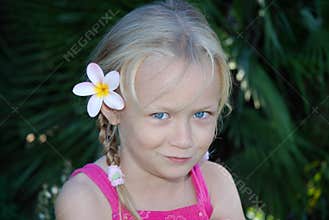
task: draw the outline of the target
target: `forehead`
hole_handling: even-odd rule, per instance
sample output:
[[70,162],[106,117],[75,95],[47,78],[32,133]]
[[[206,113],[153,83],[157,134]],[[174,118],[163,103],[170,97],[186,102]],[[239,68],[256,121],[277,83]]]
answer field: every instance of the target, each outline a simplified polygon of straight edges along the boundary
[[219,77],[216,68],[213,79],[211,75],[211,67],[210,63],[205,62],[202,64],[187,63],[182,59],[175,57],[161,56],[150,56],[142,63],[137,72],[135,82],[136,95],[142,108],[151,108],[155,106],[162,106],[177,110],[188,105],[196,107],[204,105],[214,105],[216,108],[220,98]]

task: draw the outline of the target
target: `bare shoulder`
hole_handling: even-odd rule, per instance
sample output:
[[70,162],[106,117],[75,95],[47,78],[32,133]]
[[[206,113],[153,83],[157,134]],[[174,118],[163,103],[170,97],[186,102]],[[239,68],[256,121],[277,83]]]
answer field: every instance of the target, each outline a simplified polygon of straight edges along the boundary
[[245,219],[238,191],[235,185],[234,180],[230,172],[223,166],[217,163],[209,161],[205,161],[200,164],[200,168],[204,177],[211,199],[212,204],[214,209],[212,214],[211,219],[218,220],[245,220]]
[[89,179],[85,174],[80,173],[68,180],[63,186],[55,202],[55,210],[56,220],[71,220],[78,219],[82,220],[93,219],[112,219],[111,217],[112,215],[111,208],[108,204],[106,199],[101,193],[99,189]]

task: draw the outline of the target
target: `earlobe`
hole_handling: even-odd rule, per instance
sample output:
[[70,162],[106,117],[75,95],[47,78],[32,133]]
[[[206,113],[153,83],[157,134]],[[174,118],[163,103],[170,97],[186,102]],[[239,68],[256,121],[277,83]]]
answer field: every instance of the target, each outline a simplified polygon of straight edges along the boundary
[[108,107],[103,103],[101,109],[102,114],[107,118],[110,124],[115,125],[119,124],[120,122],[120,112],[116,110],[111,109]]

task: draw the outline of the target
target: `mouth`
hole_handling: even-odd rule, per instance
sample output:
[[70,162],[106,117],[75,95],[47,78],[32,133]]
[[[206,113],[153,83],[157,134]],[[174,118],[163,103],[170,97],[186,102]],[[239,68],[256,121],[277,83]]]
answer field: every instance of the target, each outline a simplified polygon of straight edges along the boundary
[[176,157],[166,156],[166,158],[168,158],[171,162],[178,163],[184,163],[190,160],[192,157]]

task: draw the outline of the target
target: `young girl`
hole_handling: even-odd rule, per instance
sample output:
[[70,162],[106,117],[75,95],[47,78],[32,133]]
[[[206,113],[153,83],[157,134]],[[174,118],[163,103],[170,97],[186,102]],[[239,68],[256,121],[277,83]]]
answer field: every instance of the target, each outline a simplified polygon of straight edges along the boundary
[[122,18],[105,36],[96,49],[86,71],[90,81],[77,84],[73,89],[74,94],[81,96],[91,96],[88,102],[87,111],[91,117],[98,116],[99,138],[104,147],[104,155],[96,161],[74,171],[63,187],[55,205],[56,220],[88,219],[157,219],[170,220],[205,219],[221,220],[225,219],[244,220],[240,199],[232,178],[228,171],[218,164],[207,161],[207,150],[216,135],[217,122],[223,107],[228,106],[228,99],[231,81],[224,55],[217,38],[202,14],[188,3],[181,1],[166,1],[153,3],[136,9]]

